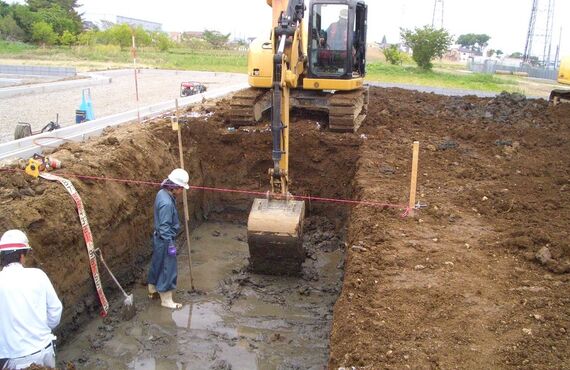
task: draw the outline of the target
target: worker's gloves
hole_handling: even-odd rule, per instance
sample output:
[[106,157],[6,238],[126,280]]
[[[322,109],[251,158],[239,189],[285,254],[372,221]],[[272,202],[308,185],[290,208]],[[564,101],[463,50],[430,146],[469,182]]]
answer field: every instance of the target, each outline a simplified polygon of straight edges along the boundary
[[168,246],[167,253],[169,256],[176,256],[177,252],[176,246],[173,244],[171,244]]

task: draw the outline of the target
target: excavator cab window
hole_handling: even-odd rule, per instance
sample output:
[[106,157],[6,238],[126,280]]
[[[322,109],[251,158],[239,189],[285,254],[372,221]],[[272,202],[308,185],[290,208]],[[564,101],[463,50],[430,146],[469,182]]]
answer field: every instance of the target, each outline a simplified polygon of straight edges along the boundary
[[352,43],[352,36],[355,32],[350,32],[354,26],[354,21],[350,19],[350,14],[348,5],[344,4],[318,4],[313,4],[310,20],[309,61],[311,74],[319,77],[340,78],[352,75],[351,65],[353,50]]

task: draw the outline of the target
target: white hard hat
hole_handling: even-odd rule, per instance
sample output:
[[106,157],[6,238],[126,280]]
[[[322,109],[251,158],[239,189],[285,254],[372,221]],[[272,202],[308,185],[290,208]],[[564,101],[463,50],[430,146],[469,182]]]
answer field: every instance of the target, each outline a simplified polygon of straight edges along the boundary
[[188,180],[189,182],[189,174],[184,169],[178,168],[176,169],[175,169],[168,175],[168,179],[175,184],[180,186],[186,189],[189,189]]
[[29,244],[28,238],[25,233],[16,229],[5,231],[0,240],[0,252],[11,252],[19,250],[28,250],[32,249]]
[[346,8],[340,10],[339,17],[342,19],[346,19],[344,20],[348,19],[348,9]]

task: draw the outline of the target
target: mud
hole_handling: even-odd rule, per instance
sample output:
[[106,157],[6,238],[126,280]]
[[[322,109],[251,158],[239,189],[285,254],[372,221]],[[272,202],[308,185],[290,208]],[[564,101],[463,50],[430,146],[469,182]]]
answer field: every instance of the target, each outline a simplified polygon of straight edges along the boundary
[[144,286],[138,286],[135,292],[135,303],[139,313],[133,321],[125,322],[116,319],[114,314],[107,318],[94,320],[70,343],[59,350],[59,366],[64,369],[69,363],[81,368],[146,369],[270,369],[287,368],[320,369],[326,366],[328,358],[328,337],[332,320],[332,307],[340,291],[342,270],[342,243],[338,243],[330,249],[326,243],[329,234],[337,235],[333,225],[328,221],[313,217],[308,220],[310,225],[304,243],[311,256],[304,264],[304,278],[277,278],[248,273],[248,249],[245,241],[246,229],[244,225],[221,223],[204,223],[192,233],[194,285],[200,294],[188,294],[190,286],[186,251],[179,256],[180,282],[175,298],[184,302],[183,309],[175,311],[163,309],[156,300],[148,300]]
[[[228,318],[241,315],[237,326],[260,322],[268,313],[276,331],[277,346],[267,351],[280,358],[271,363],[288,369],[323,365],[328,354],[328,367],[389,368],[521,368],[548,369],[569,367],[569,290],[570,253],[567,228],[569,221],[570,104],[551,107],[545,101],[504,94],[496,98],[450,97],[393,89],[372,88],[368,117],[356,135],[325,132],[323,116],[292,116],[292,193],[305,195],[372,200],[397,206],[393,207],[349,206],[333,203],[307,202],[308,224],[324,225],[307,234],[319,251],[343,249],[346,260],[341,293],[334,306],[328,353],[327,312],[310,310],[310,320],[320,317],[325,324],[314,326],[282,311],[259,311],[247,318],[244,299],[275,306],[284,305],[308,286],[308,299],[318,298],[324,307],[335,300],[336,291],[319,291],[322,270],[318,251],[305,269],[299,286],[270,287],[274,282],[235,268],[216,277],[225,282],[205,296],[180,293],[187,310],[177,320],[143,308],[134,320],[142,323],[126,334],[113,315],[94,332],[92,342],[109,357],[70,355],[69,361],[85,362],[145,368],[167,360],[166,366],[182,366],[191,346],[197,355],[208,352],[194,329],[179,329],[175,320],[204,323],[214,329],[228,327],[204,312],[218,311],[214,302],[204,309],[205,297],[216,296],[222,308],[229,307]],[[59,338],[72,349],[77,329],[94,326],[98,307],[88,270],[87,256],[72,201],[59,185],[28,179],[18,172],[2,172],[0,179],[0,230],[18,226],[28,231],[38,259],[64,301],[65,311]],[[188,113],[183,133],[192,185],[260,191],[267,190],[271,143],[267,125],[227,129],[228,100]],[[148,185],[70,177],[84,200],[96,241],[122,282],[140,282],[148,263],[152,204],[156,188]],[[159,182],[177,164],[176,136],[164,119],[147,125],[119,128],[84,144],[68,144],[54,154],[67,167],[56,172]],[[248,194],[195,190],[190,193],[192,226],[214,222],[244,224],[253,198]],[[403,205],[407,205],[412,143],[415,139],[421,142],[418,200],[421,207],[413,217],[402,218]],[[227,352],[243,348],[238,344],[228,349],[232,336],[212,329],[216,336],[205,341],[220,354],[210,365],[229,369]],[[301,347],[306,339],[320,348],[307,363],[296,363],[295,346]],[[248,337],[242,341],[258,359],[265,356],[266,342]],[[290,344],[279,341],[288,323],[300,326],[298,337]],[[241,361],[250,358],[232,351]],[[142,320],[157,320],[145,327]],[[86,338],[81,348],[91,348]],[[318,333],[322,342],[308,335]],[[135,338],[148,338],[141,345]]]

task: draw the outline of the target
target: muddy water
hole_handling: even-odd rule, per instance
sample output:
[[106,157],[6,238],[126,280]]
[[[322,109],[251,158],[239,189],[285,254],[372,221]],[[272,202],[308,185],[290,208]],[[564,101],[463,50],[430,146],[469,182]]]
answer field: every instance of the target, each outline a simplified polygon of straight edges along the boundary
[[182,309],[175,311],[162,308],[157,300],[149,300],[142,285],[137,287],[134,292],[137,315],[131,321],[123,322],[119,319],[120,299],[113,302],[115,309],[108,317],[95,319],[64,347],[58,351],[58,361],[63,369],[69,362],[80,368],[101,368],[149,370],[160,369],[321,369],[326,367],[329,352],[328,345],[333,305],[341,288],[343,244],[326,219],[308,223],[308,230],[305,234],[304,243],[308,251],[308,257],[303,267],[303,276],[299,278],[284,278],[256,275],[247,272],[246,226],[224,223],[207,223],[197,228],[191,235],[194,284],[199,293],[190,293],[188,254],[184,246],[180,245],[178,290],[175,298],[184,305]]

